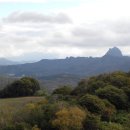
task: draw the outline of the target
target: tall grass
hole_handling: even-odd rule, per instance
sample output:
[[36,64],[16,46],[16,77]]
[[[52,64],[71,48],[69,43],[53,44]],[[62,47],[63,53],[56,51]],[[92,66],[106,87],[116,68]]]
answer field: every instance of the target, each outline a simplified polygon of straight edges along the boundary
[[0,99],[0,128],[2,128],[7,125],[11,124],[13,121],[13,117],[22,109],[28,104],[31,103],[35,103],[43,100],[45,98],[43,97],[23,97],[21,98],[14,98],[4,99]]

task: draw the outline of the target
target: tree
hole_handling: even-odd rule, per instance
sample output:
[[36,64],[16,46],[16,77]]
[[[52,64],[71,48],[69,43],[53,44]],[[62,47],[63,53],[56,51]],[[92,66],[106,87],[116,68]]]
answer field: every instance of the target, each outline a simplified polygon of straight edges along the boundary
[[125,86],[129,86],[130,84],[130,78],[127,77],[125,73],[120,73],[122,72],[118,73],[120,72],[111,74],[110,81],[112,85],[117,87],[118,88],[123,88]]
[[126,108],[128,104],[127,105],[128,99],[128,98],[124,91],[121,89],[115,87],[111,85],[106,86],[105,88],[101,88],[96,91],[96,94],[101,98],[106,99],[116,106],[117,109],[125,109]]
[[77,107],[70,107],[68,108],[64,108],[60,110],[55,114],[56,116],[56,118],[52,121],[52,125],[56,128],[60,130],[81,130],[83,127],[83,122],[86,116],[86,115],[85,111]]
[[88,93],[89,84],[90,84],[95,81],[95,77],[90,77],[92,78],[87,79],[89,78],[85,79],[84,79],[79,82],[77,87],[73,90],[71,94],[77,96],[82,96],[86,94],[87,93]]
[[92,77],[88,79],[81,80],[78,85],[72,92],[71,94],[74,95],[79,96],[84,95],[88,93],[90,94],[94,94],[97,89],[105,87],[105,86],[108,84],[103,81],[104,80],[98,79],[100,77]]
[[0,96],[1,98],[10,97],[19,97],[26,96],[30,96],[34,95],[35,92],[40,89],[40,86],[37,80],[29,77],[25,77],[23,78],[22,78],[18,80],[17,80],[10,84],[2,90],[1,89]]

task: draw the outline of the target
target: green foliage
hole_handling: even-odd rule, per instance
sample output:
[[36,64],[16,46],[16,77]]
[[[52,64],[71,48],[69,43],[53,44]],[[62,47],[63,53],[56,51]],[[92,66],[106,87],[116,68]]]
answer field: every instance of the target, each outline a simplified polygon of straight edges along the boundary
[[[44,90],[39,90],[39,86],[38,82],[34,79],[26,77],[16,81],[9,85],[2,91],[1,96],[4,94],[15,97],[18,96],[22,96],[35,95],[36,97],[31,97],[21,98],[5,99],[0,100],[0,129],[3,130],[130,130],[130,74],[121,72],[113,72],[115,73],[104,74],[97,76],[88,78],[81,81],[76,88],[72,90],[69,86],[64,86],[54,90],[52,94],[48,96]],[[39,96],[45,96],[43,97],[38,97]]]
[[113,122],[121,124],[125,127],[126,127],[130,128],[130,113],[125,112],[123,111],[124,112],[119,112],[113,116],[112,121]]
[[103,87],[107,84],[104,82],[96,79],[96,77],[91,77],[90,79],[86,79],[85,81],[85,79],[79,82],[78,87],[77,87],[73,90],[71,94],[74,95],[78,96],[79,95],[84,95],[85,93],[89,93],[94,94],[96,89],[101,88],[99,87]]
[[79,99],[79,104],[84,107],[88,109],[90,112],[94,113],[99,114],[101,115],[103,120],[110,121],[112,116],[116,113],[116,109],[115,109],[114,105],[112,105],[109,101],[105,100],[103,100],[94,95],[92,95],[88,94],[84,96]]
[[65,86],[58,88],[54,90],[52,94],[59,94],[65,96],[66,95],[70,95],[70,94],[72,90],[72,88],[68,86]]
[[128,104],[127,104],[128,102],[128,98],[124,91],[121,89],[119,89],[111,85],[109,85],[103,88],[98,89],[96,92],[96,93],[99,97],[104,99],[108,99],[108,101],[109,101],[117,107],[117,109],[125,109],[126,108]]
[[86,118],[84,122],[84,130],[99,130],[100,128],[101,122],[100,117],[92,114],[89,114]]
[[40,87],[38,81],[32,78],[28,77],[23,77],[25,78],[21,78],[20,80],[15,81],[7,86],[7,87],[0,91],[0,97],[3,98],[12,97],[16,97],[29,96],[34,95],[35,92],[40,89]]
[[122,125],[114,123],[103,123],[102,126],[101,130],[125,130]]
[[105,105],[103,100],[94,95],[86,94],[86,95],[80,98],[79,100],[79,104],[84,107],[85,107],[90,111],[93,113],[96,113],[101,114],[105,109]]
[[[9,125],[6,127],[1,130],[31,130],[31,126],[29,124],[23,123],[15,123],[17,124]],[[35,130],[39,130],[41,129],[37,129]]]
[[48,93],[44,90],[39,90],[37,91],[36,91],[34,95],[37,96],[48,96]]
[[[37,125],[38,127],[39,128],[43,130],[45,129],[46,130],[52,130],[53,128],[52,123],[52,119],[55,117],[55,113],[61,109],[67,106],[67,104],[63,102],[51,103],[52,104],[45,102],[40,103],[42,102],[35,104],[31,104],[23,110],[21,114],[18,116],[22,117],[20,116],[24,117],[21,119],[25,122],[26,122],[32,126],[33,126]],[[22,114],[25,113],[25,115]]]
[[116,114],[116,110],[115,106],[111,104],[108,100],[104,100],[105,107],[106,107],[102,114],[102,119],[103,121],[107,121],[110,122],[114,114],[115,115]]
[[129,103],[130,101],[130,86],[128,87],[123,87],[124,92],[125,92],[129,99]]
[[89,80],[88,90],[87,88],[88,93],[90,93],[94,94],[97,89],[105,87],[107,84],[105,82],[101,81],[97,81],[91,82]]
[[78,85],[71,93],[71,95],[78,96],[84,95],[87,91],[87,83],[89,83],[85,80],[81,80]]
[[126,86],[129,86],[130,84],[130,78],[126,76],[128,75],[127,74],[122,72],[114,72],[116,73],[112,73],[110,76],[110,81],[109,82],[114,86],[119,87],[117,88],[122,88]]

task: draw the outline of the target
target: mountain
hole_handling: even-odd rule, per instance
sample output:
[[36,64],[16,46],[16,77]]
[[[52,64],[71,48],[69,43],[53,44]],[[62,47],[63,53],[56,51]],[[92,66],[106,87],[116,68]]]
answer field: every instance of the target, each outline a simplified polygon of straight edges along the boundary
[[12,75],[19,76],[34,76],[40,78],[50,77],[53,76],[53,77],[56,75],[71,75],[80,77],[96,75],[101,73],[117,71],[129,71],[130,69],[130,57],[126,56],[123,56],[121,52],[118,48],[115,47],[111,49],[102,57],[98,57],[92,58],[94,57],[78,57],[76,58],[72,57],[64,59],[54,59],[52,60],[44,59],[38,62],[25,64],[17,65],[4,66],[0,66],[0,74]]
[[13,61],[12,61],[4,58],[0,58],[0,65],[15,65],[20,63]]
[[121,57],[123,56],[121,50],[119,48],[115,47],[114,48],[110,48],[108,51],[105,55],[106,56]]

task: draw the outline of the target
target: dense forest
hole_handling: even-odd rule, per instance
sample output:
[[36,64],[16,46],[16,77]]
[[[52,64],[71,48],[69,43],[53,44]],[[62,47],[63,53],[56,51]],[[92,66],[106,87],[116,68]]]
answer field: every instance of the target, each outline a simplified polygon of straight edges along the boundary
[[[0,115],[0,126],[1,130],[130,130],[130,73],[118,72],[103,74],[85,79],[81,80],[75,88],[71,88],[70,86],[66,86],[60,87],[56,89],[49,95],[45,90],[41,90],[38,81],[32,78],[25,77],[14,82],[8,85],[3,89],[1,90],[0,94],[1,100],[5,100],[2,98],[15,97],[20,97],[29,96],[42,97],[43,99],[39,101],[35,102],[30,102],[25,105],[21,105],[21,107],[16,112],[10,110],[13,110],[13,106],[7,109],[11,109],[9,110],[4,117]],[[0,114],[2,115],[2,110]]]

